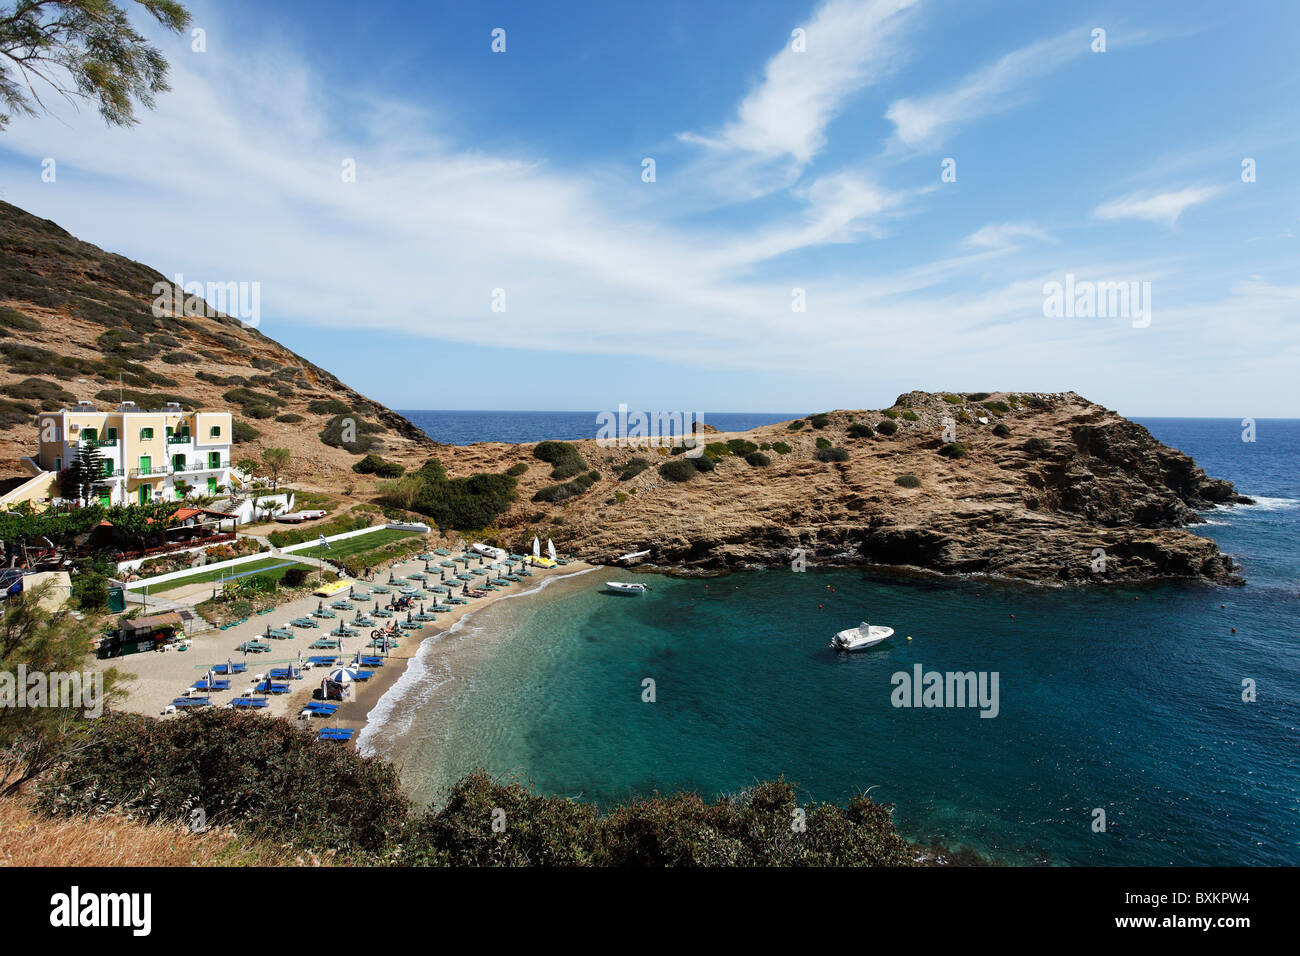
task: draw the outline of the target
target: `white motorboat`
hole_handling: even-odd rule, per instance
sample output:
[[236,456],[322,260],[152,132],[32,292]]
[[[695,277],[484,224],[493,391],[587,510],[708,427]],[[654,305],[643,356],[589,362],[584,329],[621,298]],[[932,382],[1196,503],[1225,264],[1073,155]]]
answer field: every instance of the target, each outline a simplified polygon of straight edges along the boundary
[[858,627],[840,631],[832,639],[830,643],[831,648],[838,651],[852,651],[863,650],[881,643],[894,634],[893,628],[878,625],[874,626],[863,621]]
[[628,583],[609,581],[604,583],[607,591],[618,594],[629,595],[641,595],[648,590],[648,585],[637,583]]

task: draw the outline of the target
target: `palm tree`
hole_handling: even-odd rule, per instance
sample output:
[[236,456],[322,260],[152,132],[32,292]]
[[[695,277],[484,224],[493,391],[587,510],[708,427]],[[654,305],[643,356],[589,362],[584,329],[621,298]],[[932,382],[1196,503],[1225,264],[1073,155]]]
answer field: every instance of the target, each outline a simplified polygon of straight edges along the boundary
[[285,448],[268,448],[263,450],[262,457],[265,464],[271,473],[273,491],[278,490],[278,475],[288,464],[291,458],[291,452]]

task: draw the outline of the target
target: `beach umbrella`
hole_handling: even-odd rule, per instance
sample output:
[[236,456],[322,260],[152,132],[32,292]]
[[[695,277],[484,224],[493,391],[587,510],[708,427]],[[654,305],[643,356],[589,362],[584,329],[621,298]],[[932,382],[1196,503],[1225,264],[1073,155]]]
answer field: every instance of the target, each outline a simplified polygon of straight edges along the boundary
[[340,667],[329,673],[328,680],[338,684],[349,684],[356,678],[356,672],[345,667]]

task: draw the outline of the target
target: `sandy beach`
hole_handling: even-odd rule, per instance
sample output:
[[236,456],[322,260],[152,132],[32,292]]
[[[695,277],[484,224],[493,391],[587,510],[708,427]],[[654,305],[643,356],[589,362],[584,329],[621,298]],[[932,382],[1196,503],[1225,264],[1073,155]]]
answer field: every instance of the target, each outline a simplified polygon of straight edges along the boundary
[[[388,581],[390,573],[402,577],[424,569],[424,561],[411,559],[374,573],[372,582],[355,581],[353,588],[325,599],[312,595],[299,598],[224,631],[214,630],[191,636],[189,650],[139,654],[93,662],[92,667],[101,670],[113,667],[134,676],[124,684],[129,696],[117,706],[120,710],[157,716],[210,668],[230,662],[247,664],[247,672],[231,676],[231,690],[209,693],[213,706],[224,706],[254,684],[254,677],[275,667],[297,662],[300,651],[303,659],[320,654],[335,654],[343,662],[370,641],[370,628],[362,628],[360,636],[343,639],[341,651],[309,650],[309,644],[333,630],[341,619],[352,620],[357,611],[337,611],[338,618],[319,620],[320,627],[307,629],[291,627],[289,621],[311,614],[324,599],[325,606],[356,591],[362,593]],[[351,699],[343,702],[331,718],[311,718],[311,726],[362,729],[378,700],[398,681],[425,640],[452,629],[464,616],[505,597],[536,589],[544,580],[590,570],[592,566],[578,561],[552,569],[533,567],[529,577],[457,606],[417,630],[403,631],[397,647],[389,650],[382,667],[372,668],[373,678],[355,684]],[[305,669],[301,680],[291,681],[289,694],[267,695],[269,706],[256,712],[273,716],[296,717],[318,687],[326,668]],[[292,639],[269,641],[271,652],[245,655],[234,648],[265,633],[268,627],[289,629]],[[373,601],[353,603],[358,610],[382,607],[392,595],[373,594]]]

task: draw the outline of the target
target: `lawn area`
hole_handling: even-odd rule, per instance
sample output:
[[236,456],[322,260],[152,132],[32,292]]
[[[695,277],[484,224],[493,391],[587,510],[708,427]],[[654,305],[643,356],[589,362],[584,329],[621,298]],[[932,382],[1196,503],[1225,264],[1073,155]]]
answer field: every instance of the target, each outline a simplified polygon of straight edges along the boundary
[[418,534],[418,532],[381,528],[374,531],[338,541],[331,542],[328,548],[311,547],[302,549],[296,553],[314,557],[322,557],[326,560],[330,560],[377,549],[383,546]]
[[[228,579],[235,575],[243,575],[243,579],[250,577],[264,577],[278,582],[285,572],[293,568],[302,568],[310,572],[317,570],[312,566],[298,563],[287,557],[270,557],[230,567],[199,571],[149,586],[149,593],[154,594],[193,584],[220,581],[223,577]],[[128,585],[128,590],[142,589],[146,582],[134,582]],[[264,569],[271,569],[260,575],[247,573]]]

